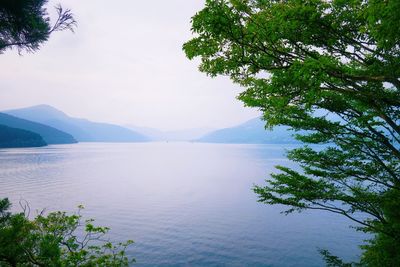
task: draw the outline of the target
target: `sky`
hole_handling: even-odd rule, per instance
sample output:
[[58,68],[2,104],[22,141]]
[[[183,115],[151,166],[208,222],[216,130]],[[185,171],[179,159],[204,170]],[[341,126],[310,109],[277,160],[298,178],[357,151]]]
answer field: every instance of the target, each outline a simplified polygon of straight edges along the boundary
[[7,50],[0,57],[0,110],[12,109],[42,104],[47,104],[55,107],[74,117],[86,118],[95,121],[171,130],[194,128],[222,128],[235,125],[260,115],[259,111],[245,107],[236,97],[244,89],[232,83],[227,77],[212,78],[198,71],[199,60],[189,61],[182,52],[182,44],[191,38],[190,18],[205,5],[203,0],[174,0],[164,1],[120,0],[116,1],[102,0],[71,0],[51,1],[46,5],[50,13],[58,2],[65,8],[71,9],[78,24],[74,34],[68,31],[54,33],[38,52],[19,55],[16,50]]

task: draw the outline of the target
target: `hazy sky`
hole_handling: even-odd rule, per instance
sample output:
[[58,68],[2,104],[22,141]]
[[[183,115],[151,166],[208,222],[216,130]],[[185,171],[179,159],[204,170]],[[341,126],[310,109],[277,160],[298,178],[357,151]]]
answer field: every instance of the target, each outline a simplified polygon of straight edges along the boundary
[[242,89],[235,85],[227,78],[219,78],[213,79],[198,71],[198,62],[186,59],[181,47],[184,42],[190,39],[190,18],[204,6],[204,1],[198,0],[141,1],[137,0],[65,0],[63,1],[51,1],[48,5],[49,11],[57,2],[72,10],[78,23],[75,34],[68,32],[56,32],[36,53],[19,56],[15,50],[8,50],[0,56],[0,106],[1,110],[41,104],[48,104],[60,109],[72,116],[86,118],[96,121],[152,127],[163,129],[175,129],[205,127],[221,128],[236,124],[259,115],[258,111],[244,108],[242,103],[234,98]]

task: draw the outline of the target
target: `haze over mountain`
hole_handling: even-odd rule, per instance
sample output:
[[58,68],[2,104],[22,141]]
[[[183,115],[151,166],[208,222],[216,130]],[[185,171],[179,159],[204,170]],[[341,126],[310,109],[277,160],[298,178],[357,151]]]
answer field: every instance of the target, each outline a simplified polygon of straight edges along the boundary
[[3,111],[5,113],[25,119],[45,124],[70,134],[76,138],[79,142],[137,142],[148,141],[148,138],[143,135],[126,128],[116,125],[105,123],[100,123],[94,122],[84,119],[74,118],[69,116],[61,111],[54,108],[48,105],[39,105],[25,108]]
[[217,130],[206,135],[194,141],[197,142],[220,143],[231,143],[254,144],[277,144],[300,143],[291,135],[295,132],[288,130],[288,127],[283,126],[279,126],[275,127],[272,131],[265,129],[265,122],[258,118],[256,118],[234,127]]
[[32,121],[24,119],[19,118],[5,113],[0,113],[0,124],[6,126],[13,128],[16,128],[32,132],[40,135],[44,140],[48,144],[69,144],[77,142],[72,135],[65,132],[59,130],[53,127]]
[[46,143],[40,135],[33,132],[15,128],[7,127],[9,126],[0,125],[0,148],[8,148],[31,147],[37,147],[46,146]]
[[139,127],[131,125],[126,125],[126,127],[144,135],[148,137],[152,141],[191,141],[200,138],[206,134],[215,130],[211,128],[199,128],[189,129],[170,131],[164,131],[152,128],[144,127]]

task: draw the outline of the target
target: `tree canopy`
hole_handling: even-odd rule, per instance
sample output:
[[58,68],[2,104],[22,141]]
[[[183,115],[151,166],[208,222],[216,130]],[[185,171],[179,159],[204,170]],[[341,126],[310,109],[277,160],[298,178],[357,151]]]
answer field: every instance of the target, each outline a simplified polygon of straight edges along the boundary
[[288,152],[288,158],[300,164],[301,170],[278,166],[279,171],[266,180],[266,185],[254,187],[260,201],[269,204],[282,204],[288,206],[287,213],[309,209],[330,211],[347,217],[358,223],[360,230],[374,234],[375,238],[364,246],[363,263],[373,266],[400,266],[400,258],[400,74],[400,1],[360,0],[301,0],[276,1],[272,0],[207,0],[205,7],[192,18],[192,30],[195,36],[182,46],[189,60],[197,57],[201,58],[200,70],[212,76],[223,75],[229,76],[233,82],[240,84],[245,90],[237,97],[248,106],[261,109],[267,127],[286,125],[296,130],[304,130],[308,133],[296,136],[307,145]]
[[7,49],[15,48],[20,52],[24,50],[27,51],[35,51],[39,49],[41,43],[47,41],[51,33],[68,29],[72,30],[76,23],[70,10],[64,10],[60,5],[56,6],[57,16],[54,24],[51,24],[49,16],[45,7],[44,7],[48,0],[0,0],[0,53]]

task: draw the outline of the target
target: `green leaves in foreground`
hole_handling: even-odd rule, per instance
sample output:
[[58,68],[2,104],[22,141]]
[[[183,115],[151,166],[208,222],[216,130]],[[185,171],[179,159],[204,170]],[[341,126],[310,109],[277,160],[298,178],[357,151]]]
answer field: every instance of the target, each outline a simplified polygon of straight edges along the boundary
[[76,214],[70,215],[60,211],[37,215],[33,220],[30,220],[25,213],[12,214],[7,210],[11,207],[7,198],[0,201],[0,266],[129,266],[127,265],[135,259],[128,259],[125,253],[127,247],[133,243],[131,240],[121,243],[114,244],[105,239],[106,235],[109,230],[107,227],[103,227],[95,226],[92,219],[83,221],[80,213],[83,208],[81,206]]
[[[367,266],[400,266],[400,56],[400,1],[358,0],[301,0],[276,1],[270,0],[207,0],[204,8],[192,17],[193,38],[184,44],[183,48],[189,60],[198,57],[201,61],[199,69],[211,76],[225,75],[245,89],[238,98],[248,106],[262,110],[267,126],[286,125],[301,132],[296,138],[309,145],[289,152],[288,157],[302,167],[296,170],[282,166],[278,167],[278,172],[266,180],[266,184],[254,187],[260,201],[269,204],[282,204],[288,207],[287,213],[309,209],[325,210],[344,216],[358,223],[358,229],[370,233],[373,237],[363,248],[361,263]],[[335,264],[334,256],[326,258]]]
[[47,0],[2,0],[0,3],[0,53],[3,53],[5,50],[15,48],[20,53],[24,50],[29,52],[33,52],[39,49],[41,44],[49,39],[50,35],[56,31],[69,30],[73,31],[76,24],[76,22],[70,10],[65,10],[59,5],[55,7],[55,22],[52,26],[50,23],[50,17],[46,8]]

